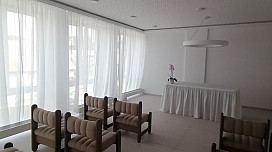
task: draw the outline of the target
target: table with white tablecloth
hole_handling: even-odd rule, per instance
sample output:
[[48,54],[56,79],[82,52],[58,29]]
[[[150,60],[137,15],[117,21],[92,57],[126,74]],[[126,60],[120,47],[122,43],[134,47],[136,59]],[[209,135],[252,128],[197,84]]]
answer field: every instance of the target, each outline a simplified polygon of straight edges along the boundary
[[219,121],[222,111],[224,115],[235,118],[240,118],[241,115],[240,93],[239,89],[230,87],[215,85],[187,82],[180,82],[173,84],[165,84],[164,87],[162,96],[161,100],[160,111],[188,116],[192,116],[196,118],[200,118],[215,121]]

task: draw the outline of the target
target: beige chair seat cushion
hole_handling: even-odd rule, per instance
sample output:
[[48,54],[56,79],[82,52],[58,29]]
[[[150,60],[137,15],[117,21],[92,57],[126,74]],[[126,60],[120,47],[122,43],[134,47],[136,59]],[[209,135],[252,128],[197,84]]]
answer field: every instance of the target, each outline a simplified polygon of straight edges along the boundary
[[[138,116],[133,115],[129,114],[122,114],[116,118],[116,122],[119,122],[117,123],[128,125],[137,127],[138,125]],[[148,114],[144,113],[142,115],[142,120],[141,124],[142,124],[146,121],[148,120]]]
[[[45,126],[41,126],[34,131],[34,134],[38,136],[40,136],[44,138],[49,139],[53,141],[55,141],[55,129],[52,127],[47,126],[43,125]],[[61,130],[61,138],[64,138],[64,132],[65,128],[62,127]]]
[[[96,147],[95,146],[96,142],[93,140],[87,137],[79,135],[77,135],[71,139],[68,143],[68,147],[70,147],[74,149],[76,149],[80,151],[88,152],[92,152],[96,151]],[[114,132],[103,131],[102,134],[102,151],[103,151],[113,144],[115,143],[116,139],[116,133]]]
[[233,140],[233,138],[227,137],[223,137],[222,140],[222,147],[227,149],[237,149],[242,151],[255,152],[263,152],[264,150],[263,146],[259,144],[256,144],[260,142],[253,143],[255,142],[251,143],[245,143],[240,141],[240,142]]
[[[104,109],[99,109],[93,108],[95,109],[91,109],[86,112],[86,115],[92,117],[99,118],[100,119],[104,119]],[[109,117],[113,115],[113,109],[110,109],[109,107],[108,112],[108,116],[106,117]]]
[[9,147],[11,148],[7,148],[5,149],[0,151],[1,152],[23,152],[13,147]]

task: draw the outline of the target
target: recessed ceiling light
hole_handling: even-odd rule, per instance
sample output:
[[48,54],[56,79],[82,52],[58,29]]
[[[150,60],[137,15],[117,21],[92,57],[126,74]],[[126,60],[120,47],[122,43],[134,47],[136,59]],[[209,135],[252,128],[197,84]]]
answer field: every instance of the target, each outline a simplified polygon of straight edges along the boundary
[[198,8],[197,8],[194,10],[198,12],[206,10],[208,8],[202,7]]
[[153,25],[153,27],[158,27],[158,25]]
[[89,0],[92,2],[98,3],[100,0]]
[[138,16],[133,15],[129,17],[133,18],[136,18]]

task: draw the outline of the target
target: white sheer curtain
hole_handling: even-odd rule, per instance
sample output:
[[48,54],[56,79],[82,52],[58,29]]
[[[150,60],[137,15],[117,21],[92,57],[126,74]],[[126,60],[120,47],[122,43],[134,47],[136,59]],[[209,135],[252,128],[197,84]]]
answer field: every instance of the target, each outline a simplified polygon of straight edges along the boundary
[[53,7],[29,0],[1,0],[1,6],[0,47],[1,49],[0,54],[1,62],[0,60],[1,71],[0,82],[1,113],[0,126],[24,120],[30,118],[30,106],[34,103],[43,108],[50,110],[60,109],[63,111],[68,111],[68,103],[62,101],[67,101],[68,97],[68,43],[68,29],[66,19],[66,11],[61,9],[57,9]]
[[[70,63],[70,84],[75,83],[75,87],[70,87],[70,101],[72,101],[75,108],[79,105],[83,103],[83,95],[86,91],[91,95],[98,97],[110,96],[111,97],[117,97],[120,99],[123,92],[134,90],[139,88],[143,73],[145,50],[145,35],[142,33],[111,24],[100,20],[96,20],[85,16],[74,13],[70,13],[69,18],[70,26],[69,30],[70,36],[70,52],[76,52],[69,57],[72,61],[73,55],[77,62],[73,63]],[[71,73],[74,66],[75,74]]]
[[118,84],[118,77],[117,72],[119,64],[118,65],[117,58],[118,54],[117,53],[118,45],[117,40],[119,36],[119,28],[116,26],[99,20],[98,25],[98,45],[96,53],[96,71],[95,75],[94,92],[94,96],[101,97],[105,96],[118,97],[120,96],[120,90]]
[[37,102],[39,106],[49,110],[54,110],[59,109],[63,112],[68,111],[68,102],[69,70],[69,63],[68,56],[69,58],[68,47],[69,42],[68,37],[68,29],[66,17],[66,12],[67,11],[39,3],[34,6],[37,8],[37,12],[32,16],[35,16],[36,23],[37,39],[36,37],[37,51],[37,59],[37,63],[38,85],[38,98]]
[[0,104],[0,127],[9,124],[22,121],[30,118],[30,108],[33,103],[38,104],[38,106],[52,111],[59,109],[64,113],[67,111],[77,111],[79,105],[83,104],[83,95],[85,92],[98,97],[108,96],[121,98],[122,92],[138,89],[141,82],[144,61],[145,43],[145,37],[143,33],[132,30],[119,26],[96,19],[75,13],[39,2],[35,0],[0,0]]
[[145,44],[146,40],[145,39],[145,35],[142,33],[138,32],[128,29],[123,29],[123,34],[122,32],[123,40],[120,42],[122,43],[120,48],[121,50],[121,56],[123,56],[122,61],[121,67],[123,71],[119,74],[123,74],[122,77],[121,81],[122,85],[122,93],[133,90],[138,89],[140,86],[143,74],[144,61],[145,55]]
[[0,45],[1,51],[0,55],[1,61],[1,72],[0,82],[1,88],[0,92],[1,100],[1,107],[0,126],[11,123],[17,122],[23,120],[29,116],[30,109],[29,105],[37,101],[37,91],[33,91],[37,89],[37,67],[32,64],[38,61],[34,59],[35,57],[36,51],[34,48],[34,40],[35,34],[33,29],[34,28],[34,18],[28,14],[33,14],[34,10],[33,3],[26,4],[19,1],[2,1],[0,6],[1,14]]
[[69,89],[69,96],[70,104],[71,108],[77,111],[78,105],[83,104],[84,93],[89,93],[89,95],[93,95],[94,74],[95,72],[95,53],[97,49],[97,20],[72,12],[68,12],[69,30],[69,76],[70,80]]
[[0,2],[0,21],[1,19],[0,26],[0,71],[0,102],[0,126],[2,126],[10,123],[9,112],[8,102],[7,97],[7,77],[8,77],[7,73],[9,73],[8,69],[6,68],[7,60],[8,60],[7,57],[8,56],[7,51],[7,33],[6,26],[7,28],[6,22],[2,22],[7,19],[7,13],[3,6],[3,2],[1,0]]
[[98,24],[99,30],[98,41],[98,45],[96,65],[96,70],[94,90],[95,90],[94,95],[101,97],[106,95],[108,96],[121,98],[122,93],[129,91],[134,90],[139,88],[141,83],[143,72],[145,52],[145,43],[146,39],[144,34],[133,30],[128,29],[115,26],[111,24],[101,22]]

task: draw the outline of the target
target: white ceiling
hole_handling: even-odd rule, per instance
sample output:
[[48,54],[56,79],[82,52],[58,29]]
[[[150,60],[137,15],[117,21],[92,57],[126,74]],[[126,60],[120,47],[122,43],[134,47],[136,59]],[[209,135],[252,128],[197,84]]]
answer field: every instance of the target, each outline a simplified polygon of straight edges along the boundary
[[[153,29],[198,26],[205,16],[211,16],[210,19],[204,21],[203,25],[228,24],[238,23],[272,21],[272,0],[101,0],[97,3],[90,0],[55,0],[90,12],[96,14],[121,22],[144,30]],[[199,12],[194,10],[201,7],[207,8],[206,10]],[[136,18],[132,18],[129,16],[137,16]],[[158,25],[158,27],[153,27],[153,25]]]

